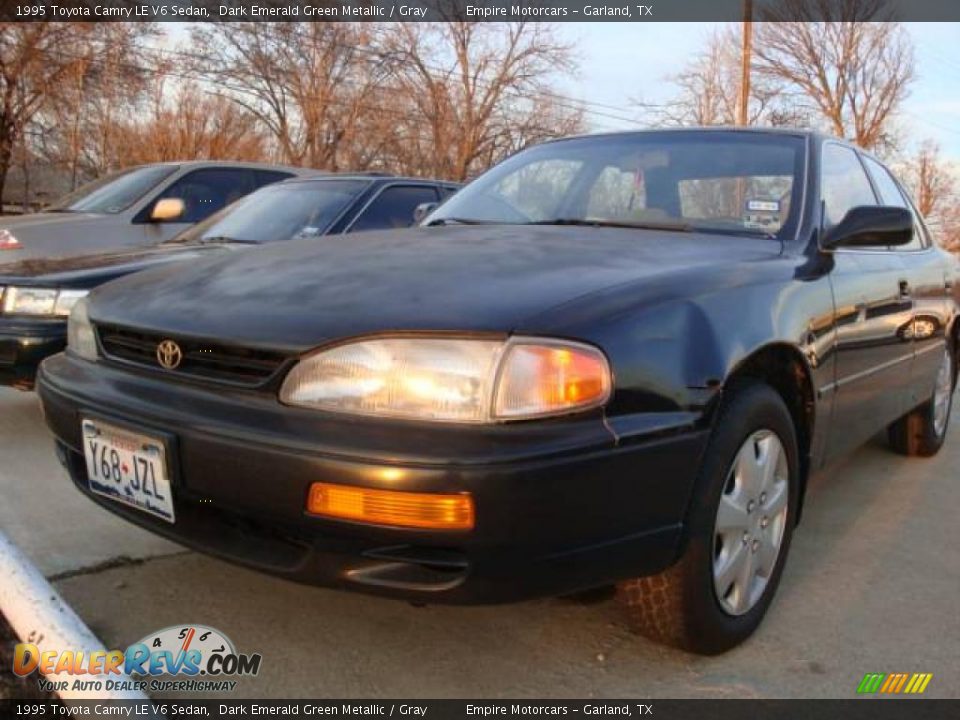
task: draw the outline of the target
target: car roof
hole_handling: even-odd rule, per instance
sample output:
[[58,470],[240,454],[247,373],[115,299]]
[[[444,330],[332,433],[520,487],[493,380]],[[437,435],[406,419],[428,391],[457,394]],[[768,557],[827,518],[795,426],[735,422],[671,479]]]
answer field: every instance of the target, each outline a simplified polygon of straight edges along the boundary
[[144,163],[138,167],[165,166],[171,166],[192,169],[231,167],[259,170],[288,172],[301,176],[308,176],[322,174],[320,170],[295,166],[258,162],[250,162],[230,160],[189,160],[185,161],[168,161],[156,163]]
[[397,175],[379,172],[348,172],[326,173],[319,172],[311,175],[286,179],[282,184],[302,183],[315,181],[335,179],[340,180],[368,180],[374,182],[381,181],[418,183],[460,187],[464,183],[455,181]]
[[841,138],[834,137],[816,130],[791,127],[770,127],[726,125],[713,125],[709,126],[692,126],[653,128],[595,133],[587,133],[563,137],[545,142],[561,142],[566,140],[596,137],[607,137],[649,135],[669,133],[728,133],[733,132],[766,135],[781,135],[842,142],[850,142]]

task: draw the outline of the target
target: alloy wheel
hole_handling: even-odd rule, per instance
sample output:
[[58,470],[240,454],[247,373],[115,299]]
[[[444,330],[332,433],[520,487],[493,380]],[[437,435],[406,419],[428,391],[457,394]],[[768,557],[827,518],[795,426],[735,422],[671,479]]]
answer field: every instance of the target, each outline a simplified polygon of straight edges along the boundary
[[789,491],[789,468],[787,456],[781,440],[774,432],[764,429],[752,433],[743,444],[734,459],[718,506],[713,542],[713,579],[716,596],[723,610],[730,615],[741,615],[752,609],[760,599],[773,573],[780,551],[788,515]]
[[951,360],[949,348],[944,351],[936,379],[933,402],[934,406],[933,421],[935,434],[939,438],[945,432],[950,409],[950,402],[952,393]]

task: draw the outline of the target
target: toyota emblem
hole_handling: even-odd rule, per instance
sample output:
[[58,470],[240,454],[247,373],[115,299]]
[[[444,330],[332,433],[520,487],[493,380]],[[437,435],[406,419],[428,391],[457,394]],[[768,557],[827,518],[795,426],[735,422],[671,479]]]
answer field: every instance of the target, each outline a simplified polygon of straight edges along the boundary
[[179,345],[175,342],[171,340],[164,340],[158,344],[156,352],[157,360],[161,367],[168,370],[175,370],[181,363],[183,358],[183,354]]

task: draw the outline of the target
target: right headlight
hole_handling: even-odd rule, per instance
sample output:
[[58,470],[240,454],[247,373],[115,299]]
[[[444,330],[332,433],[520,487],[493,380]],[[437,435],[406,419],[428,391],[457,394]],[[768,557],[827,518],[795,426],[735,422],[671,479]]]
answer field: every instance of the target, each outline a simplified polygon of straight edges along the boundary
[[68,321],[68,341],[67,346],[70,353],[87,360],[94,361],[98,359],[98,350],[93,326],[89,320],[88,311],[88,304],[86,299],[80,299],[73,304]]
[[52,317],[68,317],[75,303],[88,294],[88,290],[60,290],[53,288],[10,286],[5,289],[0,288],[0,295],[2,302],[0,309],[4,314],[15,315]]
[[612,379],[608,363],[600,349],[579,343],[541,338],[515,338],[505,341],[425,337],[367,339],[338,346],[307,356],[289,373],[281,389],[279,398],[286,404],[361,415],[374,415],[443,422],[486,423],[566,414],[604,405],[611,395]]

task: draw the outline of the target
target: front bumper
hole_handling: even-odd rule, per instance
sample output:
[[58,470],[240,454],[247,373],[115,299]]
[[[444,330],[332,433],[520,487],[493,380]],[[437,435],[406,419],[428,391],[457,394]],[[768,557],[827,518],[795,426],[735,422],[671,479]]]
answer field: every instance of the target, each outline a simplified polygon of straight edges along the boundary
[[[663,417],[636,420],[631,436],[615,439],[600,415],[485,427],[457,427],[339,416],[286,407],[269,394],[213,387],[80,360],[61,354],[43,363],[37,388],[62,459],[77,487],[107,509],[157,533],[207,553],[297,581],[389,595],[424,602],[485,603],[561,594],[663,570],[677,558],[683,521],[707,431],[687,423],[686,429],[670,428]],[[89,492],[81,446],[81,415],[88,415],[169,438],[170,470],[177,522],[173,525]],[[411,530],[310,517],[304,511],[309,485],[316,481],[420,492],[473,494],[477,523],[471,531]]]
[[65,319],[36,318],[38,319],[0,317],[0,384],[28,388],[32,386],[38,367],[42,360],[52,355],[63,351],[66,345],[67,325]]

